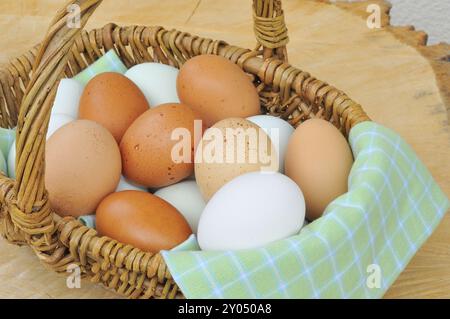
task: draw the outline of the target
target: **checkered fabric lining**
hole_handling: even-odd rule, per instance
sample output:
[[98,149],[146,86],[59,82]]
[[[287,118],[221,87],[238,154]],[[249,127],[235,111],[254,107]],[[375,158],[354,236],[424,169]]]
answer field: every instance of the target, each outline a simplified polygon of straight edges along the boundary
[[[175,280],[187,298],[379,298],[383,295],[442,219],[449,206],[449,201],[434,181],[430,174],[411,149],[396,133],[373,122],[364,122],[353,128],[350,135],[350,142],[355,158],[349,180],[349,192],[339,197],[328,206],[323,217],[303,228],[297,236],[275,242],[265,247],[250,250],[217,252],[199,251],[194,235],[176,250],[163,252],[163,256]],[[380,274],[380,286],[370,284],[374,276]]]
[[126,67],[117,55],[114,50],[109,50],[108,52],[87,68],[73,78],[84,86],[89,82],[92,78],[101,73],[108,72],[114,72],[123,74],[127,71]]

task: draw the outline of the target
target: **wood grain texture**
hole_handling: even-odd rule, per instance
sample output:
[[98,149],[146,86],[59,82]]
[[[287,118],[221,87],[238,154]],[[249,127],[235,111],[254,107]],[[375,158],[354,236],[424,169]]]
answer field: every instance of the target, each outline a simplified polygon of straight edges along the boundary
[[[371,30],[366,27],[367,3],[333,5],[325,1],[285,0],[284,7],[291,40],[288,46],[290,62],[294,65],[343,90],[362,105],[372,119],[395,130],[406,139],[426,165],[446,194],[450,196],[450,133],[447,110],[448,83],[448,45],[425,47],[426,35],[409,27],[401,28],[389,26],[389,8],[383,1],[374,0],[369,3],[379,3],[383,13],[383,28]],[[222,39],[230,43],[251,48],[255,45],[252,29],[250,1],[180,0],[161,1],[153,0],[130,0],[124,1],[106,0],[89,22],[88,28],[99,27],[109,22],[126,25],[131,24],[161,25],[217,39]],[[115,298],[115,294],[83,281],[81,289],[68,289],[63,275],[58,275],[43,268],[29,249],[12,246],[0,240],[0,283],[0,297],[67,298]],[[412,260],[407,268],[388,292],[385,297],[431,297],[450,298],[450,214],[447,214],[440,226]],[[51,18],[62,3],[58,0],[0,1],[0,48],[0,64],[20,54],[41,40]]]
[[417,49],[429,62],[435,73],[437,82],[449,116],[450,118],[450,44],[442,42],[441,43],[429,46],[427,45],[428,39],[427,33],[415,29],[413,25],[403,26],[394,26],[390,25],[390,18],[389,14],[392,7],[389,3],[384,0],[370,0],[350,3],[348,2],[337,2],[336,5],[345,10],[355,13],[363,18],[367,18],[367,7],[371,4],[379,4],[382,13],[381,22],[382,27],[395,35],[401,41]]

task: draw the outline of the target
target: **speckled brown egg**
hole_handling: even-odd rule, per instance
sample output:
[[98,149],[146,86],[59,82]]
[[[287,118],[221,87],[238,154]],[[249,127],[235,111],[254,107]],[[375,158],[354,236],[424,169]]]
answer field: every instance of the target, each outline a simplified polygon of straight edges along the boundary
[[306,204],[306,218],[311,221],[321,217],[328,204],[339,196],[347,192],[348,178],[353,162],[353,158],[351,150],[345,138],[337,128],[327,121],[319,119],[313,119],[305,122],[298,126],[290,139],[286,153],[285,168],[286,175],[295,181],[301,189],[304,195]]
[[61,216],[79,216],[93,213],[100,202],[105,196],[114,191],[119,181],[121,173],[121,159],[118,145],[112,135],[102,126],[92,121],[84,120],[76,120],[58,129],[47,141],[45,159],[46,164],[45,173],[45,185],[49,193],[49,198],[52,209]]
[[195,146],[201,137],[202,131],[201,122],[198,122],[199,126],[195,135],[194,128],[194,121],[199,118],[192,109],[182,104],[163,104],[147,111],[138,118],[128,129],[122,139],[120,146],[122,157],[124,175],[129,179],[137,184],[151,188],[157,188],[174,184],[191,175],[194,168],[193,159]]
[[230,118],[218,122],[212,127],[205,131],[204,135],[197,148],[195,159],[195,176],[196,180],[204,199],[207,201],[224,185],[236,177],[249,172],[260,171],[278,171],[278,157],[270,139],[262,129],[248,120],[239,118]]
[[80,118],[94,121],[100,124],[109,130],[119,144],[124,133],[137,117],[149,109],[149,105],[144,95],[140,90],[133,82],[123,75],[118,73],[106,72],[98,75],[89,81],[84,90],[80,100],[79,113]]
[[232,117],[237,117],[244,118],[255,115],[260,114],[260,104],[257,90],[246,73],[235,64],[223,57],[214,55],[199,55],[187,61],[181,68],[177,80],[177,91],[181,102],[193,108],[202,118],[205,122],[206,126],[209,127],[221,120]]
[[96,228],[100,235],[107,236],[125,244],[129,244],[146,252],[156,253],[162,250],[169,250],[180,244],[188,238],[192,232],[187,222],[181,214],[171,205],[162,199],[149,193],[138,191],[123,191],[109,195],[101,202],[96,211]]

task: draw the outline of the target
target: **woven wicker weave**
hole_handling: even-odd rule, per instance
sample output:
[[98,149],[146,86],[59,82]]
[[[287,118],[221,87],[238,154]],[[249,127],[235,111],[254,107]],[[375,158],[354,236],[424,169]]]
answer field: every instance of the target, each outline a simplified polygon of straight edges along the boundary
[[[295,126],[307,119],[319,117],[330,121],[347,136],[351,127],[360,122],[369,120],[359,104],[354,102],[342,92],[288,64],[286,48],[288,37],[280,0],[253,0],[254,29],[258,45],[252,50],[239,48],[223,42],[202,38],[174,30],[168,31],[159,26],[153,27],[136,26],[120,27],[113,24],[89,32],[68,28],[66,6],[54,18],[43,42],[25,54],[15,59],[0,71],[0,125],[4,127],[17,127],[16,152],[16,180],[0,176],[1,232],[6,239],[12,243],[29,245],[44,264],[57,271],[64,272],[69,264],[78,264],[86,275],[123,295],[133,298],[167,298],[182,297],[182,293],[174,282],[160,254],[145,253],[133,247],[105,237],[98,237],[95,230],[87,228],[72,218],[61,219],[51,211],[44,183],[44,159],[45,139],[51,109],[59,79],[77,74],[109,50],[114,48],[127,67],[143,62],[154,61],[179,67],[188,59],[199,54],[216,54],[224,56],[237,64],[248,73],[252,75],[259,92],[262,105],[267,112],[285,119]],[[72,0],[67,4],[80,4],[82,28],[102,0]]]

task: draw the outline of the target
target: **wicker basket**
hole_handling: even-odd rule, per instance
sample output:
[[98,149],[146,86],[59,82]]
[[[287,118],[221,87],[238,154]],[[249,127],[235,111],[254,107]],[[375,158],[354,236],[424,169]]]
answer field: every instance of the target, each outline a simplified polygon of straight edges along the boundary
[[[120,27],[113,24],[89,32],[68,28],[66,6],[54,18],[44,41],[38,46],[14,60],[0,71],[0,124],[4,127],[17,127],[16,152],[16,181],[1,175],[0,188],[1,211],[0,216],[2,234],[10,243],[29,245],[44,264],[57,271],[64,272],[69,264],[78,264],[84,273],[95,282],[99,282],[130,298],[168,298],[183,297],[160,254],[145,253],[133,247],[105,237],[98,237],[95,230],[85,227],[73,218],[61,219],[51,211],[44,183],[44,160],[45,138],[52,106],[59,80],[65,77],[72,77],[111,49],[115,49],[127,67],[143,62],[154,61],[178,67],[191,57],[202,54],[218,54],[231,60],[252,76],[259,92],[262,105],[267,112],[285,119],[295,126],[308,118],[319,117],[330,121],[347,136],[351,128],[358,123],[369,119],[360,106],[342,92],[288,64],[286,49],[288,38],[280,0],[253,0],[253,16],[257,47],[253,50],[239,48],[220,41],[202,38],[174,30],[168,31],[159,26],[153,27],[136,26]],[[102,1],[98,0],[71,0],[80,5],[82,28]]]

